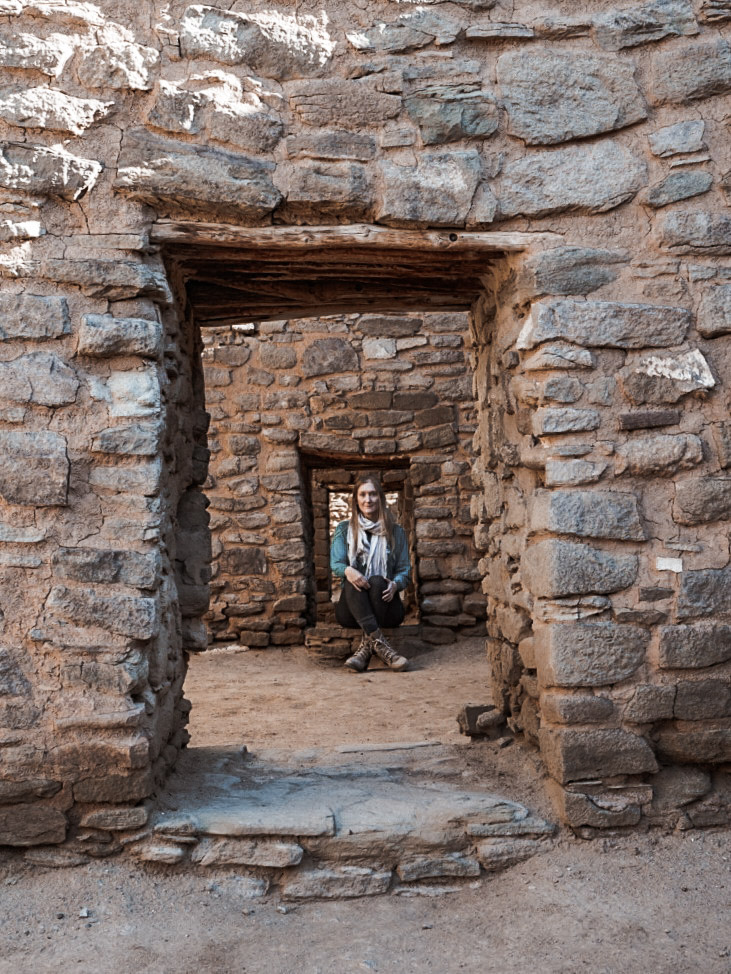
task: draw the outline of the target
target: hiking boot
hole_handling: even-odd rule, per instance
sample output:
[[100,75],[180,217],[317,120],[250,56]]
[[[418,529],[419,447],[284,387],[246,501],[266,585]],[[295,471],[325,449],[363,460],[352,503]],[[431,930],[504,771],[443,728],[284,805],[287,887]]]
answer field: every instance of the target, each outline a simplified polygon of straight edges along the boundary
[[381,631],[377,630],[371,637],[371,641],[372,651],[391,669],[397,671],[405,670],[409,666],[409,661],[404,657],[397,653],[391,646]]
[[344,666],[356,672],[363,672],[367,669],[371,659],[372,653],[372,647],[371,636],[364,633],[363,637],[359,646],[358,650],[345,661]]

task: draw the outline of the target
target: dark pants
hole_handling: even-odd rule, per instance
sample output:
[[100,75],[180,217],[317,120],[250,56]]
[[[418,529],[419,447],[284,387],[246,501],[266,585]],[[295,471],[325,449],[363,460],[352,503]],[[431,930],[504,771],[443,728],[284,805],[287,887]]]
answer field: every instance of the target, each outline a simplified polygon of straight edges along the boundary
[[366,590],[357,589],[348,580],[344,578],[340,597],[335,608],[335,615],[339,624],[345,628],[354,629],[360,628],[366,633],[371,633],[380,628],[395,628],[403,622],[405,612],[399,592],[395,593],[393,599],[389,602],[383,600],[382,596],[388,584],[388,580],[381,576],[374,576],[369,579],[370,588]]

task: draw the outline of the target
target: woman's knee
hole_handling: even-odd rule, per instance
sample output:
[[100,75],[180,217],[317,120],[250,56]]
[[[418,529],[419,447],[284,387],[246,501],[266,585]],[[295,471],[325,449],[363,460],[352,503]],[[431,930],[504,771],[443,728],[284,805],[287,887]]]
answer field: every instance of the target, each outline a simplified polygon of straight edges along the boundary
[[382,576],[378,575],[374,575],[368,579],[370,587],[369,591],[380,594],[382,595],[389,584],[389,580]]

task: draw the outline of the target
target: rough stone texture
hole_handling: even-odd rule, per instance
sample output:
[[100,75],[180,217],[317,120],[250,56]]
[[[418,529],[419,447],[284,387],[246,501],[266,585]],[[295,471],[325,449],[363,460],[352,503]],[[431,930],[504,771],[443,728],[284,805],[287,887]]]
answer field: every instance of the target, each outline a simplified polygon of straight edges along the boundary
[[660,157],[665,158],[680,154],[699,152],[707,147],[704,140],[705,122],[699,119],[681,122],[660,129],[649,136],[649,142],[652,153]]
[[637,627],[603,623],[550,625],[540,628],[536,635],[536,653],[540,683],[544,686],[600,686],[620,682],[633,674],[643,662],[649,638],[649,632]]
[[731,252],[731,217],[724,213],[697,211],[675,211],[668,214],[662,226],[662,242],[669,250],[681,253],[724,254]]
[[656,771],[658,766],[650,745],[641,736],[617,729],[574,729],[545,727],[540,732],[542,750],[551,775],[561,783],[594,778],[602,775],[639,774]]
[[600,15],[594,19],[594,29],[597,42],[606,50],[617,50],[659,40],[671,36],[698,34],[698,29],[691,4],[686,0],[649,0],[649,2],[624,9],[609,11]]
[[588,490],[584,491],[537,492],[531,515],[531,529],[536,532],[547,532],[597,538],[611,538],[619,540],[644,540],[645,533],[640,519],[635,495],[613,491]]
[[649,188],[647,192],[647,201],[650,206],[657,208],[705,193],[711,188],[713,181],[711,173],[698,170],[672,173],[660,182]]
[[7,190],[59,197],[66,200],[77,200],[84,196],[95,184],[102,169],[101,164],[95,161],[78,157],[60,148],[51,149],[41,146],[2,142],[0,146],[0,187]]
[[58,433],[48,432],[31,433],[3,431],[0,435],[0,495],[7,503],[40,506],[65,505],[67,500],[69,469],[66,438]]
[[575,294],[587,294],[615,280],[619,273],[619,269],[613,266],[626,260],[625,255],[615,251],[574,247],[560,247],[547,250],[540,254],[527,258],[523,265],[523,273],[526,287],[533,295],[554,294],[564,295]]
[[692,434],[674,434],[672,435],[659,435],[633,438],[618,448],[615,469],[616,474],[626,473],[633,476],[668,476],[682,470],[692,468],[703,462],[703,446],[700,438]]
[[530,546],[526,551],[521,569],[529,589],[535,596],[552,598],[585,593],[608,593],[626,588],[634,582],[637,574],[637,557],[630,555],[619,555],[614,557],[608,553],[587,545],[555,540],[546,540]]
[[731,566],[723,569],[709,569],[686,572],[682,577],[678,603],[678,618],[713,615],[721,613],[728,613],[729,601],[731,597]]
[[542,342],[563,339],[580,345],[634,349],[649,346],[666,346],[679,344],[683,339],[692,321],[692,315],[682,308],[590,301],[582,302],[563,300],[536,303],[519,339],[519,347],[529,349]]
[[464,224],[480,179],[481,160],[476,150],[461,152],[424,154],[414,166],[405,166],[388,162],[382,163],[381,172],[383,194],[376,213],[376,220],[394,226],[460,226]]
[[731,284],[726,284],[709,288],[704,295],[702,303],[698,313],[697,329],[704,338],[713,338],[731,333]]
[[653,55],[651,96],[656,104],[684,102],[726,93],[731,89],[731,49],[725,40],[698,41],[678,50],[667,50]]
[[687,480],[676,485],[675,498],[673,509],[673,517],[676,522],[683,524],[700,524],[712,521],[725,520],[731,516],[731,478],[709,478],[702,480]]
[[499,213],[504,219],[516,216],[539,217],[566,211],[577,211],[595,214],[612,209],[632,198],[646,183],[646,171],[644,162],[617,143],[604,141],[579,148],[573,147],[544,152],[535,152],[512,163],[496,182],[493,189],[499,201]]
[[115,318],[110,315],[86,315],[79,333],[78,354],[104,358],[119,355],[139,355],[145,358],[158,358],[162,350],[162,327],[158,322],[131,318]]
[[28,128],[41,128],[79,135],[109,112],[112,104],[93,99],[83,99],[44,87],[37,87],[18,92],[12,90],[0,92],[0,117],[12,125]]
[[42,844],[57,844],[65,840],[68,822],[62,811],[53,807],[35,804],[15,804],[8,807],[0,807],[0,845],[21,846],[30,846]]
[[69,333],[70,323],[67,301],[63,298],[21,294],[1,294],[0,299],[0,341],[8,341],[14,339],[27,339],[39,341],[58,338]]
[[293,83],[289,88],[290,106],[305,125],[316,126],[334,125],[356,130],[378,119],[382,121],[393,118],[399,113],[401,106],[401,97],[381,91],[367,80],[359,81],[345,81],[333,78],[321,80],[309,80]]
[[497,61],[497,76],[509,118],[509,131],[529,144],[554,144],[618,129],[647,118],[647,111],[634,78],[634,66],[607,56],[578,53],[559,53],[545,54],[517,51],[502,55]]
[[623,392],[634,403],[640,405],[646,403],[674,403],[690,393],[702,391],[713,388],[716,381],[704,356],[698,349],[673,355],[661,354],[628,356],[627,365],[618,372],[618,379]]

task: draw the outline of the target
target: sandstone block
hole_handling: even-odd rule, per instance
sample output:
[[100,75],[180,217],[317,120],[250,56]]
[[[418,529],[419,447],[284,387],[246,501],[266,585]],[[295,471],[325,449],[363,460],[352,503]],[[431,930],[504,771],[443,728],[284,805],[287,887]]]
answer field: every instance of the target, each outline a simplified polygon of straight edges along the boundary
[[644,661],[649,635],[648,631],[637,627],[600,622],[583,624],[579,623],[556,624],[539,628],[534,635],[539,683],[544,686],[601,686],[620,682],[635,672]]
[[137,199],[154,204],[171,205],[196,212],[234,216],[246,220],[256,220],[271,212],[281,202],[281,195],[272,182],[273,163],[204,146],[162,139],[143,130],[130,130],[125,135],[119,159],[115,188]]
[[150,90],[153,85],[152,73],[159,61],[159,55],[156,50],[116,38],[113,43],[95,46],[82,57],[78,69],[79,80],[86,88],[125,89],[144,91]]
[[203,866],[220,865],[244,865],[273,868],[288,868],[299,864],[303,856],[303,848],[296,843],[269,839],[231,839],[203,838],[194,849],[190,860]]
[[604,475],[609,465],[603,461],[591,461],[576,459],[574,460],[547,460],[545,468],[545,482],[547,487],[558,486],[570,486],[584,484],[598,481]]
[[543,726],[540,731],[540,747],[549,773],[560,783],[614,775],[654,773],[658,768],[652,749],[642,737],[620,729],[590,729],[556,728]]
[[485,138],[493,134],[498,128],[499,115],[496,100],[490,95],[481,91],[465,91],[449,85],[437,85],[405,98],[404,105],[407,113],[419,127],[425,145],[443,144],[470,138]]
[[537,371],[557,369],[563,370],[568,369],[593,368],[595,364],[594,354],[586,349],[559,342],[544,345],[526,357],[523,364],[525,371]]
[[662,243],[664,247],[678,253],[727,254],[731,251],[731,217],[722,212],[698,211],[675,211],[668,214],[661,228]]
[[0,342],[18,338],[38,341],[57,338],[70,333],[70,322],[67,302],[64,298],[22,294],[0,294]]
[[700,720],[725,717],[731,715],[731,686],[728,681],[718,680],[702,680],[692,682],[686,681],[678,683],[674,707],[674,716],[679,719],[686,720]]
[[54,432],[26,432],[0,431],[0,495],[7,503],[38,506],[66,505],[69,471],[66,437]]
[[541,694],[541,713],[543,718],[550,723],[579,724],[603,722],[609,718],[614,712],[614,706],[610,698],[596,695],[549,692]]
[[652,778],[653,794],[652,811],[660,813],[672,811],[690,803],[710,791],[711,787],[711,775],[700,768],[676,766],[663,768]]
[[660,732],[657,741],[658,756],[668,762],[683,764],[722,764],[731,761],[731,731],[728,727],[706,726],[701,728],[690,730],[675,728],[669,728]]
[[623,719],[635,723],[649,723],[659,720],[664,720],[672,718],[676,691],[674,685],[662,685],[642,684],[637,687],[633,695],[624,708],[622,713]]
[[6,90],[0,92],[0,117],[12,125],[28,128],[39,128],[79,135],[107,114],[114,103],[76,97],[48,87],[31,87],[20,91]]
[[714,477],[701,480],[686,480],[676,484],[673,511],[673,518],[677,523],[690,525],[728,519],[731,515],[731,478]]
[[240,13],[202,5],[192,5],[185,10],[180,27],[180,45],[184,57],[212,59],[225,64],[243,64],[267,77],[280,79],[297,78],[315,73],[329,62],[335,43],[327,32],[327,20],[305,15],[299,17],[280,12]]
[[66,405],[75,401],[79,386],[79,382],[73,369],[65,365],[59,357],[52,353],[37,352],[25,355],[6,363],[0,363],[0,397],[11,401],[26,402],[51,407]]
[[53,196],[72,201],[80,199],[94,186],[103,166],[98,162],[77,157],[60,148],[49,148],[27,144],[2,142],[0,146],[0,187],[9,190],[30,193],[41,196]]
[[261,575],[266,574],[267,568],[266,556],[262,550],[257,548],[229,548],[222,553],[219,559],[221,570],[232,575]]
[[652,76],[651,89],[652,99],[655,104],[679,103],[726,93],[731,90],[731,49],[725,40],[709,40],[692,43],[678,49],[665,50],[654,55],[652,63]]
[[293,164],[282,164],[277,168],[276,183],[286,199],[283,211],[294,218],[317,217],[327,215],[363,219],[370,213],[374,197],[369,175],[365,167],[356,162],[300,162]]
[[113,427],[103,430],[92,437],[91,451],[109,454],[139,456],[153,456],[158,452],[161,433],[161,427],[156,424],[139,423],[127,426]]
[[160,582],[162,570],[159,553],[145,554],[133,551],[95,549],[82,547],[78,548],[67,548],[61,547],[53,554],[52,563],[56,577],[78,581],[101,584],[119,583],[148,589],[157,587]]
[[529,858],[544,848],[539,840],[527,838],[491,838],[478,843],[476,850],[477,857],[486,872],[496,872],[510,867]]
[[459,852],[454,852],[439,856],[406,860],[399,863],[396,869],[397,874],[402,881],[411,882],[429,878],[434,878],[451,876],[468,877],[480,876],[480,862]]
[[603,594],[627,588],[636,580],[638,565],[637,556],[629,555],[614,556],[588,545],[556,540],[546,540],[527,548],[521,562],[521,573],[532,594],[538,597],[552,598],[589,593]]
[[439,12],[422,8],[400,17],[397,21],[390,23],[377,23],[374,27],[361,31],[349,33],[346,36],[352,47],[359,51],[394,54],[406,52],[427,46],[435,42],[440,45],[451,44],[461,31],[461,23]]
[[308,378],[316,376],[357,370],[359,366],[357,353],[351,344],[342,339],[334,338],[316,340],[307,347],[302,357],[302,364],[303,374]]
[[594,30],[597,43],[606,50],[614,51],[662,39],[669,36],[692,35],[698,33],[698,29],[691,4],[688,0],[648,0],[648,2],[632,7],[609,11],[594,18]]
[[634,78],[634,66],[629,62],[618,63],[616,58],[574,51],[542,53],[519,50],[505,53],[497,60],[497,74],[509,120],[509,132],[530,144],[548,145],[618,129],[647,118],[647,110]]
[[478,151],[472,150],[422,154],[415,165],[406,166],[387,161],[381,162],[381,197],[376,208],[376,219],[380,222],[396,226],[463,226],[479,183],[482,165]]
[[712,173],[698,170],[692,170],[685,172],[675,172],[668,175],[665,179],[649,188],[646,195],[646,202],[654,208],[658,208],[705,193],[711,188],[713,181]]
[[300,900],[318,898],[328,899],[333,898],[346,898],[380,894],[386,892],[391,881],[391,871],[378,871],[366,867],[350,866],[341,866],[330,869],[314,869],[297,873],[282,884],[282,894],[285,899]]
[[161,463],[159,459],[149,462],[140,463],[135,466],[96,466],[89,473],[88,481],[90,486],[96,488],[100,491],[109,491],[115,493],[128,493],[146,496],[154,496],[160,491],[161,475]]
[[93,828],[111,831],[142,828],[148,821],[148,810],[143,807],[128,807],[124,808],[101,809],[87,812],[82,815],[80,825],[86,828]]
[[701,668],[727,662],[731,657],[731,626],[700,623],[696,625],[680,625],[663,627],[660,631],[659,656],[659,667],[664,668]]
[[615,474],[627,473],[634,476],[667,476],[698,465],[703,461],[703,444],[699,437],[692,434],[679,434],[649,436],[634,438],[623,444],[619,445],[616,452],[617,458]]
[[357,132],[366,126],[383,122],[398,115],[401,108],[401,96],[380,92],[375,84],[368,80],[345,80],[331,78],[319,80],[311,79],[291,83],[288,89],[291,108],[304,124],[319,127],[335,125],[347,130],[353,129]]
[[159,358],[162,351],[162,327],[159,322],[144,319],[130,318],[116,318],[111,315],[84,315],[79,333],[78,354],[96,357],[108,357],[118,355],[137,355],[148,358]]
[[684,308],[612,302],[558,300],[538,302],[532,306],[531,314],[518,339],[517,348],[530,349],[543,342],[559,339],[590,347],[610,347],[633,349],[649,346],[665,346],[681,344],[692,322],[692,314]]
[[616,279],[618,272],[614,265],[627,261],[626,255],[615,251],[567,246],[550,249],[526,259],[521,272],[523,287],[533,295],[548,294],[564,295],[575,294],[587,294]]
[[337,130],[325,130],[320,132],[293,135],[286,140],[286,150],[289,158],[314,158],[333,161],[346,160],[365,162],[372,160],[376,154],[376,141],[369,133],[355,133]]
[[731,566],[721,569],[709,569],[685,572],[681,578],[681,586],[678,604],[678,618],[682,619],[694,616],[703,616],[717,614],[728,614],[731,603]]
[[10,651],[0,647],[0,697],[11,696],[27,696],[30,692],[31,687],[22,670],[15,656]]
[[151,367],[150,369],[112,372],[107,380],[94,385],[92,392],[93,398],[109,403],[109,412],[112,417],[142,417],[159,415],[161,405],[161,397],[160,380],[155,369]]
[[260,360],[262,365],[266,368],[277,369],[291,369],[296,365],[297,359],[297,354],[295,349],[290,346],[286,345],[262,344],[259,349]]
[[615,491],[576,490],[572,491],[538,491],[534,494],[530,517],[531,530],[569,534],[582,537],[611,538],[619,540],[645,540],[645,532],[639,517],[636,497],[632,494]]
[[614,828],[637,825],[640,821],[642,812],[636,792],[626,795],[620,790],[611,790],[587,794],[562,787],[555,782],[549,780],[547,790],[562,819],[573,828],[587,827],[594,828]]
[[115,596],[107,597],[97,595],[94,589],[72,589],[62,586],[54,586],[46,602],[46,608],[57,617],[67,620],[77,626],[109,628],[113,632],[143,640],[153,637],[158,632],[157,604],[154,599],[128,596]]
[[646,184],[647,174],[644,162],[618,143],[607,140],[584,146],[532,153],[514,161],[506,167],[505,172],[490,186],[499,200],[499,215],[506,219],[521,215],[540,217],[569,210],[587,213],[597,213],[609,210],[632,198]]
[[652,153],[662,158],[670,157],[678,154],[699,152],[706,148],[704,138],[705,122],[701,120],[689,120],[661,128],[655,133],[649,136],[649,142]]
[[541,407],[534,412],[532,418],[532,427],[533,435],[537,436],[586,431],[598,428],[600,424],[600,417],[598,411],[591,409],[583,409],[551,407]]
[[35,804],[15,804],[8,807],[0,807],[0,845],[19,846],[29,846],[45,844],[58,844],[66,839],[67,821],[65,815],[57,808]]
[[53,33],[44,38],[18,31],[0,33],[0,66],[7,68],[17,68],[38,71],[50,77],[58,77],[75,50],[72,37],[66,37],[58,33]]
[[61,782],[44,778],[31,778],[23,780],[3,780],[0,784],[0,805],[6,805],[22,803],[38,798],[48,798],[60,791],[62,786]]
[[699,310],[697,328],[700,334],[706,338],[713,338],[731,333],[731,284],[725,284],[709,288],[705,293]]

